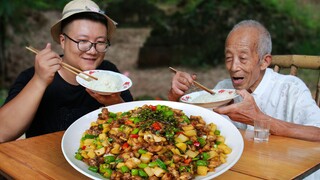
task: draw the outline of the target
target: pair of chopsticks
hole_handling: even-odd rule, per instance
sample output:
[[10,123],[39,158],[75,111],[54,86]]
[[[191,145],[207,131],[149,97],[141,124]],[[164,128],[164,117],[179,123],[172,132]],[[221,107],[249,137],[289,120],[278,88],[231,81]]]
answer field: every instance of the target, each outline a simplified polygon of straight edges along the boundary
[[[204,86],[198,82],[197,81],[193,81],[194,84],[200,88],[204,90],[213,95],[215,94],[215,92],[208,88]],[[173,71],[175,74],[178,70],[175,69],[171,67],[168,68]]]
[[[67,70],[76,75],[79,75],[79,78],[80,77],[86,80],[88,80],[88,78],[86,78],[89,77],[95,80],[97,80],[99,79],[95,77],[90,75],[90,74],[85,73],[82,71],[68,64],[61,61],[61,65]],[[36,54],[40,53],[38,52],[40,51],[35,48],[30,46],[28,46],[25,48],[32,52]],[[81,73],[85,75],[86,75],[88,77],[80,76],[79,73]]]

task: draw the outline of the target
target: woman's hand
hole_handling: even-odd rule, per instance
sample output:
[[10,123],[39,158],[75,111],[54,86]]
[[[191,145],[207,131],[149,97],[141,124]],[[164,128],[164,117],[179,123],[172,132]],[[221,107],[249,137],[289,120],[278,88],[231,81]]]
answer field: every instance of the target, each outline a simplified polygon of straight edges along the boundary
[[105,105],[108,106],[106,105],[111,105],[121,103],[125,101],[121,98],[120,93],[116,93],[109,95],[102,95],[94,92],[88,89],[86,89],[87,92],[100,103]]

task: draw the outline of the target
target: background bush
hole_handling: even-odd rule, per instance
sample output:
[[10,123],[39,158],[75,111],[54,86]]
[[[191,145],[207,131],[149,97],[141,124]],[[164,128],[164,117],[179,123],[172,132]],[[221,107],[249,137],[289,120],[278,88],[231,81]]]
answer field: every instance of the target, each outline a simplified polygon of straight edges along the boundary
[[[297,1],[253,0],[240,0],[236,1],[232,0],[213,0],[209,1],[203,0],[190,0],[182,5],[176,4],[177,12],[164,18],[153,26],[153,30],[144,47],[151,51],[150,47],[166,47],[168,53],[170,53],[169,60],[161,59],[167,63],[158,65],[183,65],[192,67],[197,66],[214,66],[223,63],[224,55],[224,45],[227,34],[235,24],[245,19],[254,19],[264,24],[271,34],[273,43],[273,54],[295,54],[318,55],[320,47],[320,37],[318,18],[312,9],[306,6],[302,7]],[[148,64],[155,65],[150,62],[152,57],[140,54],[141,67],[148,66]],[[157,57],[157,48],[153,48],[155,52],[146,52]]]

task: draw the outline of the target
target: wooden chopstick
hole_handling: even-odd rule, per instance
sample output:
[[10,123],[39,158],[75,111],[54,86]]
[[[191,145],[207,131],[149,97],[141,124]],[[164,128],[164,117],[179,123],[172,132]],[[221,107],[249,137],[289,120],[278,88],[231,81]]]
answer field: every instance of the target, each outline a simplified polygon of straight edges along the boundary
[[[62,66],[67,70],[76,75],[79,75],[77,74],[81,73],[93,79],[97,80],[99,79],[95,77],[90,75],[90,74],[85,73],[78,69],[66,63],[62,62],[61,61]],[[40,51],[30,46],[28,46],[25,48],[36,54],[40,53],[38,52]],[[83,78],[85,77],[81,76],[79,76]]]
[[27,49],[32,52],[36,54],[40,53],[38,52],[40,51],[36,49],[30,46],[31,47],[27,46],[26,45],[26,49]]
[[80,74],[66,66],[63,66],[63,67],[72,73],[76,75],[77,75]]
[[[198,82],[194,80],[195,81],[193,81],[195,85],[204,90],[213,95],[215,94],[215,92],[208,88],[204,86]],[[175,74],[178,70],[175,69],[171,67],[168,68],[171,69]]]

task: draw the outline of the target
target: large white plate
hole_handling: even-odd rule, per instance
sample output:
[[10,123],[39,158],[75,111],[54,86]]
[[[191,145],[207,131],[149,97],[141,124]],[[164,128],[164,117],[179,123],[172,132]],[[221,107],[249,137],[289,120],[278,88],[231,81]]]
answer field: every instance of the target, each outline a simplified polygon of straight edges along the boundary
[[[225,105],[238,96],[235,89],[213,89],[212,91],[216,93],[213,95],[212,95],[205,91],[201,91],[193,92],[189,94],[187,94],[181,97],[180,100],[182,102],[199,106],[206,108],[214,109],[221,106]],[[201,99],[204,101],[202,102],[196,102],[196,99],[202,96],[202,98],[206,97],[206,99]]]
[[[83,71],[93,76],[95,76],[95,74],[106,74],[114,76],[118,76],[121,80],[122,81],[118,83],[121,84],[121,88],[117,90],[114,91],[106,90],[95,89],[89,84],[93,83],[97,83],[94,81],[98,81],[99,84],[99,79],[98,77],[98,80],[94,80],[88,77],[89,80],[89,81],[85,79],[80,77],[80,76],[85,77],[87,77],[86,75],[82,74],[76,76],[76,81],[81,85],[91,90],[96,93],[98,93],[104,95],[109,95],[115,93],[124,91],[128,89],[132,86],[132,81],[126,76],[120,73],[115,72],[111,71],[103,70],[90,70],[86,71]],[[100,81],[102,84],[103,82],[104,81]]]
[[[214,122],[217,126],[221,133],[225,138],[225,142],[231,149],[232,147],[232,151],[227,158],[227,162],[218,167],[215,172],[211,172],[206,175],[208,176],[197,176],[195,180],[207,180],[211,179],[220,175],[229,169],[238,161],[241,156],[243,151],[244,145],[243,139],[239,131],[231,122],[220,115],[214,112],[204,108],[197,106],[183,103],[179,102],[163,101],[152,100],[150,101],[136,101],[109,106],[108,105],[109,112],[124,112],[141,106],[145,104],[154,105],[165,105],[169,106],[173,108],[180,109],[184,111],[186,115],[201,115],[207,123]],[[68,163],[77,170],[81,173],[93,179],[104,179],[101,175],[88,170],[88,166],[84,162],[77,160],[74,156],[79,147],[80,140],[84,131],[89,128],[92,121],[96,121],[98,115],[101,111],[101,108],[87,114],[80,118],[71,125],[66,131],[63,136],[61,146],[63,154]]]

